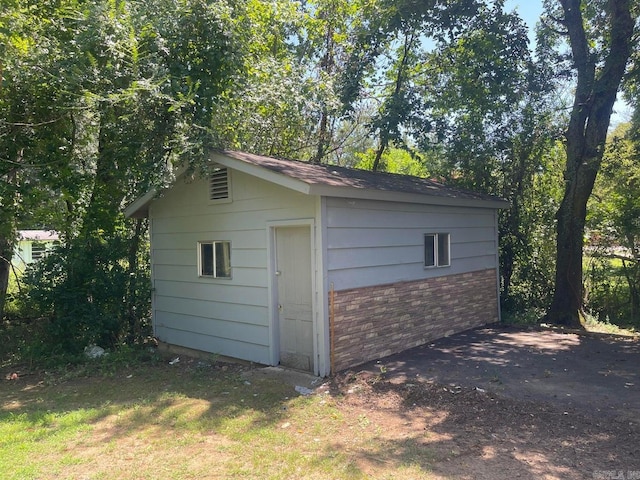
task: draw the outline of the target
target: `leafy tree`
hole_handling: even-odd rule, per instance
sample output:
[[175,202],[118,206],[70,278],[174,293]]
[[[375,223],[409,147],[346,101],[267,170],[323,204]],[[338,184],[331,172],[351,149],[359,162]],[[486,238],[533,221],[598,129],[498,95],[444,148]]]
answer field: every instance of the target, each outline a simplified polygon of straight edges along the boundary
[[[336,78],[340,78],[349,53],[353,48],[348,41],[351,33],[361,22],[366,3],[337,0],[316,0],[302,3],[285,1],[272,3],[254,0],[248,10],[254,28],[248,38],[249,54],[246,59],[248,75],[245,81],[236,83],[228,98],[217,105],[218,113],[213,117],[212,129],[218,145],[264,154],[318,162],[349,162],[355,158],[351,154],[355,144],[363,141],[361,119],[345,119],[342,115],[342,105],[337,93]],[[360,117],[369,117],[364,110]]]
[[[43,215],[44,207],[58,200],[52,192],[51,185],[70,175],[70,169],[66,154],[70,150],[69,134],[74,128],[66,106],[71,95],[69,91],[60,89],[55,75],[43,67],[60,59],[60,45],[69,40],[63,31],[56,39],[46,36],[46,26],[42,19],[48,18],[53,8],[47,1],[34,6],[10,2],[0,14],[0,52],[0,294],[0,319],[4,310],[4,305],[19,221],[40,219],[40,227],[51,227],[55,215]],[[63,192],[59,200],[65,200]]]
[[380,170],[388,172],[419,177],[427,177],[427,172],[424,160],[420,157],[413,155],[405,149],[391,148],[387,149],[382,156],[378,158],[379,149],[372,148],[362,153],[356,154],[359,161],[355,164],[355,168],[369,170],[373,170],[374,163],[379,160]]
[[[16,3],[6,16],[10,22],[9,47],[4,56],[8,96],[3,93],[1,106],[10,120],[0,125],[3,160],[2,201],[13,200],[12,230],[29,212],[30,184],[50,194],[46,207],[61,214],[51,216],[50,227],[64,232],[64,245],[58,252],[32,272],[29,293],[40,313],[50,317],[48,340],[71,351],[91,341],[101,341],[106,346],[138,337],[147,315],[148,295],[144,257],[145,223],[123,219],[122,205],[150,187],[162,183],[174,164],[202,165],[213,140],[210,127],[217,103],[244,72],[244,32],[248,26],[244,3],[159,0],[145,1],[68,2],[34,2],[24,7]],[[75,333],[64,336],[70,328]]]
[[418,63],[416,48],[419,42],[417,32],[410,26],[406,26],[399,34],[401,38],[394,56],[389,59],[390,67],[385,74],[387,82],[382,87],[383,100],[378,110],[371,120],[371,129],[378,135],[378,145],[371,169],[375,171],[379,168],[381,159],[391,142],[397,145],[403,145],[403,138],[402,127],[410,125],[411,121],[420,110],[420,99],[414,84],[414,78]]
[[[423,149],[432,152],[430,158],[437,159],[431,170],[451,183],[501,196],[510,202],[511,207],[500,212],[500,266],[503,304],[508,309],[540,305],[547,297],[540,285],[549,286],[546,280],[548,261],[539,257],[549,253],[545,246],[544,225],[534,221],[544,217],[544,213],[533,211],[533,205],[542,206],[537,201],[546,180],[553,170],[548,168],[556,136],[557,107],[549,97],[554,85],[553,78],[543,62],[533,57],[529,49],[526,26],[515,12],[505,12],[503,2],[479,6],[475,15],[462,27],[438,39],[433,50],[425,55],[423,93],[429,127],[415,133]],[[544,50],[536,54],[541,58]]]
[[[587,297],[587,307],[612,320],[638,323],[640,319],[640,167],[638,160],[640,153],[637,142],[633,141],[631,124],[620,124],[609,137],[600,174],[596,182],[593,195],[589,203],[589,214],[587,218],[589,245],[594,264],[587,278],[593,280],[601,280],[600,284],[594,281]],[[619,264],[627,289],[623,292],[616,288],[614,276],[610,273],[612,269],[612,264]],[[609,279],[596,279],[592,276],[599,271],[609,272]],[[613,295],[616,290],[619,295]]]
[[362,14],[366,4],[360,1],[330,0],[316,0],[305,4],[305,16],[306,20],[302,26],[300,39],[302,48],[298,49],[300,59],[310,71],[318,92],[316,101],[319,106],[319,113],[311,117],[317,121],[316,133],[317,147],[310,160],[315,163],[321,163],[332,153],[343,145],[346,138],[336,138],[341,120],[341,105],[337,96],[335,79],[343,72],[351,48],[347,40],[350,34],[362,21]]
[[[374,98],[380,99],[370,122],[371,132],[378,137],[378,144],[371,168],[377,168],[389,146],[404,146],[415,151],[417,157],[423,158],[430,173],[462,186],[502,196],[510,201],[511,207],[500,215],[501,249],[500,257],[503,293],[506,304],[514,304],[512,289],[513,280],[528,285],[549,285],[547,278],[550,265],[544,227],[530,220],[546,217],[547,209],[539,215],[531,209],[548,184],[547,177],[552,175],[546,167],[558,136],[556,106],[548,97],[555,85],[543,47],[533,58],[528,46],[527,28],[517,14],[505,12],[504,1],[414,2],[382,2],[376,4],[375,14],[356,31],[355,47],[342,83],[342,100],[347,111],[355,111],[359,103]],[[531,303],[531,298],[521,286],[513,290],[522,301],[517,305]],[[542,289],[532,288],[536,293],[536,305],[540,306],[547,298]],[[545,258],[530,265],[533,251],[544,254]]]
[[547,21],[557,24],[557,32],[570,48],[567,58],[567,68],[575,74],[575,92],[570,117],[565,135],[566,144],[565,193],[557,214],[557,247],[555,292],[546,317],[549,322],[575,327],[580,327],[583,304],[582,271],[582,252],[587,202],[591,194],[602,159],[607,132],[614,103],[636,41],[638,25],[637,15],[638,3],[633,0],[615,0],[586,2],[578,0],[559,0],[559,8],[546,1]]

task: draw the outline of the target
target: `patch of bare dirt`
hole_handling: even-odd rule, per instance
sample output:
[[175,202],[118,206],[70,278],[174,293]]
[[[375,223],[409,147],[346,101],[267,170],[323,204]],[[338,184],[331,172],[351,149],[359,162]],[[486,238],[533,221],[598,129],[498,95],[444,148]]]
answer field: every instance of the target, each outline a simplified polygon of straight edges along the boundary
[[545,479],[640,478],[640,424],[623,417],[616,418],[565,410],[552,404],[539,401],[524,401],[500,396],[477,387],[453,386],[427,381],[392,381],[384,375],[363,371],[341,373],[331,382],[331,392],[354,418],[365,417],[375,422],[386,437],[396,442],[404,437],[418,443],[414,447],[430,453],[435,461],[427,466],[431,471],[446,478],[475,479]]
[[[636,337],[589,334],[544,328],[525,328],[490,326],[465,332],[361,366],[336,378],[335,390],[358,393],[344,397],[362,408],[394,409],[403,415],[425,417],[427,430],[434,432],[435,438],[431,443],[447,460],[438,462],[435,470],[445,476],[474,479],[524,478],[571,479],[595,478],[640,479],[640,343]],[[395,406],[385,407],[391,401]]]

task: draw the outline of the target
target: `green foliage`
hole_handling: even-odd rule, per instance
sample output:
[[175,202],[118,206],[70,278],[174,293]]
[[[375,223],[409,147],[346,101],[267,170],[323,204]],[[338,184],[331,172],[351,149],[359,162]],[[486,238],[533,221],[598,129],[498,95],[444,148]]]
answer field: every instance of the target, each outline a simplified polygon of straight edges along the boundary
[[89,344],[96,344],[106,348],[113,348],[126,341],[132,344],[141,342],[150,335],[150,284],[147,254],[137,260],[138,267],[133,271],[129,266],[130,245],[133,240],[127,230],[121,229],[112,235],[92,236],[85,239],[75,239],[28,269],[24,279],[23,295],[21,300],[26,312],[31,312],[41,325],[43,335],[40,339],[42,352],[78,354]]
[[248,46],[244,43],[248,22],[244,2],[229,2],[154,0],[149,2],[117,1],[80,2],[65,0],[61,2],[20,2],[0,14],[9,29],[0,31],[0,44],[3,48],[0,114],[0,256],[10,259],[18,227],[32,226],[52,228],[61,233],[64,242],[60,250],[35,266],[24,279],[25,289],[21,302],[22,315],[35,318],[29,325],[37,336],[29,347],[44,354],[77,353],[90,342],[110,347],[126,342],[134,343],[148,335],[150,288],[144,222],[123,221],[121,212],[126,203],[151,188],[170,180],[170,173],[177,164],[204,165],[208,148],[215,146],[210,128],[217,102],[244,76]]
[[[23,304],[12,301],[12,312],[39,318],[33,325],[50,351],[64,349],[75,352],[88,343],[108,345],[139,341],[146,334],[149,290],[143,223],[123,222],[119,215],[124,205],[143,193],[171,181],[175,167],[206,168],[208,148],[217,147],[422,176],[430,175],[458,185],[502,196],[512,204],[499,217],[501,282],[506,312],[546,306],[553,286],[555,212],[559,209],[565,153],[558,142],[564,106],[552,97],[571,75],[570,57],[553,51],[562,39],[561,31],[540,27],[536,56],[529,50],[526,27],[516,13],[505,11],[505,1],[313,0],[309,2],[249,0],[102,0],[94,2],[34,0],[8,3],[0,13],[0,258],[10,258],[18,227],[47,227],[62,233],[63,249],[29,272]],[[592,232],[635,253],[637,246],[637,158],[626,154],[612,157],[601,195],[609,201],[594,205]],[[604,264],[592,270],[591,306],[613,305],[610,293],[627,294],[622,281],[611,283]],[[633,312],[640,311],[640,272],[637,261],[626,261],[614,273],[627,282]],[[585,29],[590,39],[606,27],[603,1],[584,3]],[[637,68],[629,74],[627,95],[637,101]],[[608,37],[588,44],[594,53],[607,52]],[[7,262],[0,261],[0,310]],[[547,11],[557,19],[563,12],[548,1]]]
[[[426,177],[428,173],[425,166],[424,161],[420,158],[412,155],[408,151],[395,148],[390,148],[382,156],[379,170],[394,173],[422,177]],[[370,149],[363,153],[355,154],[359,160],[354,167],[360,169],[371,170],[373,165],[376,153],[373,149]]]
[[638,140],[634,137],[635,129],[632,124],[620,124],[610,136],[600,174],[595,184],[593,196],[589,204],[589,215],[587,219],[589,260],[585,269],[585,302],[588,309],[601,320],[606,319],[613,323],[640,325],[640,168],[638,162],[640,155]]
[[[562,168],[565,156],[561,142],[555,142],[548,150],[544,150],[539,167],[527,181],[524,192],[519,203],[500,213],[501,233],[501,243],[500,247],[502,283],[502,305],[507,314],[523,312],[533,309],[538,313],[548,305],[554,284],[555,256],[555,246],[552,240],[554,235],[554,219],[562,194]],[[508,265],[512,266],[508,276],[504,269]],[[510,263],[504,256],[513,255]],[[510,285],[504,286],[508,278]],[[512,223],[506,226],[502,223]]]

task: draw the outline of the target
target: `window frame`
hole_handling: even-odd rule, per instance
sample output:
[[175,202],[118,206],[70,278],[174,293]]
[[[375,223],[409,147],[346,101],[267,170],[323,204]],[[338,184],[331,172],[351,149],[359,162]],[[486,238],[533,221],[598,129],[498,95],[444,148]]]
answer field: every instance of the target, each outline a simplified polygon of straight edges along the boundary
[[[208,241],[199,241],[197,244],[197,272],[199,278],[204,278],[228,280],[232,280],[231,251],[231,242],[226,240],[210,240]],[[221,260],[226,264],[223,272],[219,272],[218,250],[217,246],[221,246],[221,251],[226,258]],[[211,246],[210,256],[210,260],[205,258],[203,251],[205,246]],[[209,261],[211,262],[210,268],[211,273],[206,273],[205,270]],[[207,268],[206,272],[208,272],[209,268]]]
[[[423,251],[424,255],[423,262],[424,269],[442,268],[451,267],[450,233],[446,232],[438,232],[436,233],[425,233],[424,236]],[[446,259],[442,259],[443,253],[446,255]],[[428,251],[429,244],[430,246]]]

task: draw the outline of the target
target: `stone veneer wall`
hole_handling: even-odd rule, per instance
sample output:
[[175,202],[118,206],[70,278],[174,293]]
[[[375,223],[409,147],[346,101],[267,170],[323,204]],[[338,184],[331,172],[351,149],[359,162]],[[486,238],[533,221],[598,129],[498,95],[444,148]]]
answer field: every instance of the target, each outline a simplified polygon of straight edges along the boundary
[[430,341],[482,325],[498,321],[497,274],[495,268],[480,271],[406,282],[338,291],[334,292],[334,349],[333,353],[334,369],[338,371],[424,344]]

